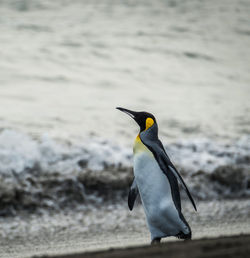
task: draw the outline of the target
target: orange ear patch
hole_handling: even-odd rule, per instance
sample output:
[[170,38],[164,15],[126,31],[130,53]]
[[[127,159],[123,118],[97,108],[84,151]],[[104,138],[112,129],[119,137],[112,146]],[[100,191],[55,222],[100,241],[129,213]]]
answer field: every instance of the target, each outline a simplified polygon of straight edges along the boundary
[[151,118],[147,118],[146,121],[146,129],[144,130],[146,130],[151,127],[154,123],[154,120]]

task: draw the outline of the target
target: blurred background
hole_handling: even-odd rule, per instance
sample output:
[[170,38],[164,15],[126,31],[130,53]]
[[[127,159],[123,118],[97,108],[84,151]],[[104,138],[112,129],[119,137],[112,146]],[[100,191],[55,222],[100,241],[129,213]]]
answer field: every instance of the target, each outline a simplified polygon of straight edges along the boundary
[[[114,0],[53,0],[0,0],[0,194],[1,252],[6,255],[12,246],[12,257],[19,257],[18,251],[22,245],[25,254],[31,253],[29,245],[36,244],[38,252],[56,252],[60,243],[67,241],[63,250],[105,247],[120,244],[143,243],[149,239],[142,208],[139,203],[133,213],[128,211],[126,201],[128,189],[132,178],[132,144],[138,132],[137,124],[114,107],[119,106],[138,111],[146,111],[154,114],[159,124],[159,134],[167,151],[187,182],[198,204],[199,214],[194,213],[190,204],[183,204],[188,220],[195,227],[194,237],[249,232],[250,162],[250,50],[249,1],[153,0],[122,1]],[[93,247],[88,241],[94,238],[96,243]],[[49,249],[47,240],[54,244]],[[102,242],[103,233],[107,242]],[[214,224],[208,223],[213,218]]]

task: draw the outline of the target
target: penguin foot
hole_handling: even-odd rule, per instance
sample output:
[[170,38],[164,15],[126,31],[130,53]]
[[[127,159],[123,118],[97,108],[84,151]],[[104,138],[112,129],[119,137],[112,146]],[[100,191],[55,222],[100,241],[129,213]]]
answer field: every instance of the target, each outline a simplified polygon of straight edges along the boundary
[[191,230],[189,234],[185,234],[182,232],[181,232],[175,236],[179,239],[190,240],[191,240],[192,236]]
[[151,241],[151,245],[160,244],[161,238],[155,238]]

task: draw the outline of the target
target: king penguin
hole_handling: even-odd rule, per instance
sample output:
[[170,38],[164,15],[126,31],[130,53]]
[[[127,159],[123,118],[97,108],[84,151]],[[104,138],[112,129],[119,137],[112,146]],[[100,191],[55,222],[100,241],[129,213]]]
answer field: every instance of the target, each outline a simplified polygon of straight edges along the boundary
[[195,210],[196,210],[196,205],[183,179],[171,161],[158,137],[158,126],[155,118],[152,114],[145,112],[138,112],[119,107],[117,109],[129,115],[136,121],[140,128],[140,131],[135,140],[133,148],[134,166],[134,178],[129,191],[128,200],[129,209],[132,210],[138,193],[140,196],[146,217],[148,227],[151,234],[151,244],[159,243],[163,237],[175,236],[181,239],[191,239],[192,233],[189,225],[182,214],[180,194],[178,183],[178,180],[185,190]]

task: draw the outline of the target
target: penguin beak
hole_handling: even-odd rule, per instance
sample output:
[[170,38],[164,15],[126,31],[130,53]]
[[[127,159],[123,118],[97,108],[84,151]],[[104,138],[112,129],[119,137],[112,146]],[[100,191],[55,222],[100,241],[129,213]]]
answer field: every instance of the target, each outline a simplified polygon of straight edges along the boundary
[[138,112],[132,111],[124,108],[118,107],[115,108],[127,114],[134,119],[135,119]]

